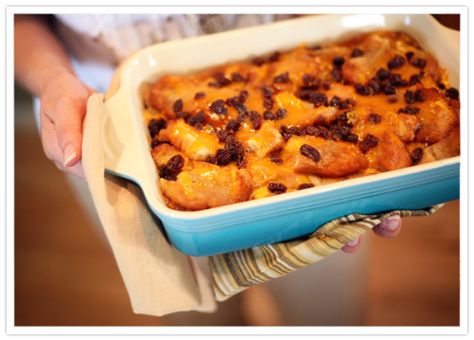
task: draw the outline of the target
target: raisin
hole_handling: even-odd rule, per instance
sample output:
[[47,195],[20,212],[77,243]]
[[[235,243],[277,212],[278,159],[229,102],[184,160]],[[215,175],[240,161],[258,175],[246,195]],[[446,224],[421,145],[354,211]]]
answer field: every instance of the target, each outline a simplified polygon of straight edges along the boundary
[[320,133],[321,132],[319,128],[314,126],[309,126],[304,128],[304,134],[307,135],[314,136],[318,136]]
[[217,114],[227,114],[228,112],[225,103],[225,101],[221,99],[219,99],[211,103],[210,108],[211,111]]
[[311,102],[317,107],[322,106],[320,105],[328,106],[328,99],[326,94],[324,93],[314,92],[316,93],[311,94],[310,97],[310,102]]
[[379,82],[375,79],[371,79],[368,83],[368,85],[367,85],[371,90],[372,94],[378,94],[380,92],[381,88],[381,86]]
[[353,108],[355,106],[355,102],[354,100],[350,98],[347,98],[340,103],[338,108],[342,110],[345,110]]
[[405,63],[405,58],[402,56],[397,54],[392,59],[391,58],[387,64],[388,69],[396,69],[402,67]]
[[408,81],[405,80],[401,78],[401,75],[396,73],[391,73],[389,77],[389,84],[395,87],[403,87],[408,85]]
[[425,101],[425,97],[423,91],[424,90],[418,89],[417,89],[414,94],[415,98],[416,101],[419,102],[423,102]]
[[325,93],[317,92],[311,92],[307,93],[304,93],[301,97],[303,100],[311,102],[315,107],[318,107],[322,105],[327,106],[328,106],[328,101],[327,97]]
[[406,52],[405,55],[407,60],[409,61],[413,58],[414,54],[414,52],[410,51],[408,52]]
[[235,103],[234,108],[238,111],[239,115],[239,120],[241,116],[246,116],[247,114],[247,109],[245,105],[241,102],[237,102],[239,103]]
[[246,118],[247,118],[249,114],[247,110],[246,109],[242,111],[239,111],[239,113],[237,119],[239,122],[243,122],[245,119]]
[[354,49],[353,49],[350,55],[351,58],[354,58],[359,57],[364,55],[363,49],[362,51],[360,48],[356,48]]
[[437,85],[438,88],[442,90],[446,89],[446,87],[442,82],[438,82]]
[[445,93],[446,97],[447,97],[454,100],[459,100],[459,92],[456,88],[450,87],[452,88],[447,89]]
[[282,164],[283,162],[280,156],[280,151],[276,151],[278,152],[272,152],[270,155],[270,160],[274,163],[278,165]]
[[416,148],[411,152],[411,157],[413,164],[417,164],[421,159],[423,155],[423,149],[420,147]]
[[336,57],[332,60],[333,65],[337,68],[341,68],[342,66],[345,62],[345,61],[344,57],[340,56]]
[[340,97],[336,95],[334,96],[333,97],[329,103],[329,105],[335,107],[339,108],[339,105],[340,107],[342,101]]
[[395,87],[394,87],[390,85],[385,85],[382,90],[385,95],[393,95],[397,92],[396,91]]
[[422,69],[425,68],[426,64],[426,63],[425,59],[419,58],[417,58],[410,61],[410,64],[415,67],[418,68]]
[[379,114],[375,113],[370,113],[368,117],[368,121],[372,124],[377,124],[381,122],[382,121],[382,117]]
[[412,114],[416,114],[420,112],[420,109],[418,107],[407,105],[406,107],[398,109],[398,113]]
[[276,119],[278,120],[282,119],[286,116],[287,112],[286,109],[282,108],[280,108],[276,111],[275,116],[276,114]]
[[344,140],[351,134],[351,130],[349,126],[343,125],[332,125],[330,129],[332,139],[336,140],[336,141],[340,140]]
[[232,131],[230,132],[236,133],[240,127],[240,122],[238,120],[232,119],[227,123],[226,128],[227,131]]
[[206,121],[206,116],[204,112],[203,111],[199,111],[199,112],[192,116],[188,119],[187,123],[191,125],[191,126],[204,125]]
[[357,93],[364,96],[368,96],[372,94],[372,92],[370,88],[369,87],[362,84],[355,84],[354,86]]
[[352,143],[354,143],[354,144],[358,142],[358,136],[352,133],[351,133],[345,137],[344,138],[345,141]]
[[282,125],[280,128],[280,133],[286,142],[287,141],[288,141],[291,136],[299,133],[299,129],[296,127],[289,127]]
[[415,101],[415,93],[413,91],[407,90],[404,95],[405,101],[408,104],[413,104]]
[[400,74],[396,73],[394,73],[390,72],[389,74],[388,81],[391,85],[396,86],[398,86],[402,79]]
[[182,111],[183,107],[183,103],[182,99],[179,99],[175,101],[173,105],[173,109],[174,113],[177,113]]
[[314,184],[310,183],[304,183],[302,184],[301,184],[298,186],[298,190],[302,190],[310,188],[313,188],[314,186]]
[[163,178],[170,181],[176,181],[177,177],[169,169],[166,165],[163,165],[159,170],[159,174],[160,178]]
[[319,129],[318,137],[323,137],[321,138],[328,139],[330,136],[330,132],[328,128],[324,126],[320,125],[316,127]]
[[220,142],[225,142],[227,138],[227,137],[232,133],[226,130],[218,130],[216,134]]
[[307,101],[309,101],[309,96],[310,98],[311,93],[313,93],[313,90],[310,90],[304,89],[303,88],[298,91],[297,96],[301,99]]
[[389,71],[388,70],[384,68],[380,68],[377,72],[376,74],[376,78],[380,81],[384,81],[384,80],[388,79],[389,75]]
[[313,162],[317,162],[319,161],[321,157],[319,151],[313,147],[307,144],[303,144],[299,149],[301,154],[306,157],[307,157],[313,161]]
[[238,107],[242,105],[245,101],[246,97],[239,95],[240,96],[236,96],[228,98],[225,100],[226,105],[231,106],[239,110]]
[[254,129],[256,130],[260,129],[262,122],[262,117],[259,113],[255,111],[251,111],[249,114],[249,118],[252,124]]
[[277,51],[275,52],[269,56],[268,61],[269,62],[275,62],[279,60],[280,58],[280,52]]
[[275,120],[276,118],[276,117],[271,111],[267,110],[263,113],[263,118],[266,120]]
[[218,72],[220,73],[215,73],[213,76],[215,80],[214,82],[209,82],[207,86],[220,88],[229,85],[231,82],[231,80],[230,80],[223,75],[225,74]]
[[217,163],[215,155],[214,156],[210,155],[205,159],[205,162],[213,164],[216,164]]
[[157,139],[153,139],[151,142],[151,147],[153,148],[158,146],[162,144],[168,144],[170,143],[166,141],[162,141]]
[[264,86],[261,88],[262,96],[265,98],[271,98],[271,97],[274,93],[272,88],[268,86]]
[[237,72],[233,72],[231,75],[231,81],[234,82],[245,82],[245,79],[241,74]]
[[196,92],[194,98],[196,100],[204,98],[206,96],[205,92],[199,91],[200,92]]
[[423,74],[421,73],[416,73],[418,74],[411,75],[409,79],[409,85],[412,86],[416,84],[422,83],[421,82],[421,78],[422,80]]
[[263,100],[263,105],[265,109],[270,110],[272,109],[273,105],[273,100],[270,98],[265,97]]
[[348,121],[348,112],[344,112],[337,116],[333,123],[341,125],[346,125],[350,127],[352,127],[352,126]]
[[277,194],[281,194],[286,192],[287,191],[287,187],[283,184],[282,183],[270,182],[268,185],[268,190],[273,193]]
[[167,123],[165,119],[161,118],[157,119],[151,119],[148,126],[149,131],[150,135],[152,138],[159,133],[160,130],[165,128],[167,125]]
[[160,178],[163,178],[167,180],[174,181],[177,179],[177,176],[181,171],[183,167],[185,162],[184,158],[180,155],[178,154],[169,159],[167,163],[160,168]]
[[216,164],[220,166],[224,166],[229,164],[232,160],[232,156],[231,155],[227,150],[223,149],[218,149],[216,153],[215,160]]
[[368,133],[359,145],[360,150],[365,154],[366,153],[371,149],[377,146],[378,144],[378,138]]
[[274,77],[273,81],[276,83],[288,83],[290,80],[288,71],[284,73],[280,74]]
[[231,159],[236,162],[239,167],[243,166],[245,161],[244,156],[245,152],[243,147],[241,143],[235,139],[235,137],[231,135],[230,135],[226,138],[225,145],[225,150],[231,155]]
[[259,67],[263,65],[265,63],[265,59],[262,57],[257,57],[252,60],[252,64],[253,64]]
[[305,89],[310,90],[317,90],[320,88],[321,84],[321,80],[309,74],[304,74],[302,80],[303,80],[303,84],[302,88]]
[[247,99],[249,94],[247,90],[242,90],[241,92],[240,90],[239,97],[241,102],[244,103]]

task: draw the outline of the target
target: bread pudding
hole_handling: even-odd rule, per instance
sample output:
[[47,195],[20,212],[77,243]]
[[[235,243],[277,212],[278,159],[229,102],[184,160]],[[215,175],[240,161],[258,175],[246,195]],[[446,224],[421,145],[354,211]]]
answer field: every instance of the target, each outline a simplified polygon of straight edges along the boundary
[[159,185],[169,207],[181,210],[199,210],[311,188],[341,180],[393,170],[455,156],[460,152],[459,129],[459,91],[449,85],[447,74],[431,54],[421,48],[417,41],[405,33],[389,31],[375,31],[338,42],[319,45],[301,45],[286,51],[279,51],[186,74],[166,74],[153,83],[144,85],[143,95],[145,119],[149,131],[151,150],[159,175]]

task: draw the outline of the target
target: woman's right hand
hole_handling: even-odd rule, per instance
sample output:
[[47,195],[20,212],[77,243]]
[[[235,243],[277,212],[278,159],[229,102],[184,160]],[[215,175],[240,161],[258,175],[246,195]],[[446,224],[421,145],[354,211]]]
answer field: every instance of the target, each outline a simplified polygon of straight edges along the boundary
[[84,176],[81,160],[82,154],[82,123],[86,113],[87,101],[93,91],[85,85],[73,74],[67,70],[62,70],[55,73],[49,80],[41,91],[40,96],[41,105],[40,116],[40,126],[42,143],[45,154],[60,169],[74,174],[84,179]]

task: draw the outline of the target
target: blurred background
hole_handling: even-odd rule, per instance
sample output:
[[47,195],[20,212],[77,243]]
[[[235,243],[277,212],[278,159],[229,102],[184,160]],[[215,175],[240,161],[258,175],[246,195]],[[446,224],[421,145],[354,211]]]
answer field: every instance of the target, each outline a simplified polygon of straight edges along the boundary
[[[68,180],[44,155],[32,111],[31,97],[19,88],[15,88],[15,325],[20,326],[46,325],[50,326],[113,325],[253,325],[250,315],[256,311],[242,309],[242,295],[238,295],[221,304],[217,314],[182,313],[182,317],[168,317],[160,318],[134,314],[110,248],[102,235],[76,198]],[[357,318],[344,318],[345,310],[336,311],[337,317],[312,317],[311,309],[303,311],[309,316],[302,320],[295,319],[292,315],[301,314],[301,306],[283,300],[282,325],[295,325],[455,326],[459,324],[459,201],[452,201],[433,216],[404,219],[402,233],[396,238],[389,241],[368,233],[363,242],[363,248],[358,254],[338,254],[349,266],[361,256],[367,257],[368,264],[362,274],[364,285],[362,296],[357,297]],[[451,28],[459,29],[459,16],[439,14],[436,18]],[[275,281],[277,285],[284,285],[292,280],[294,273]],[[267,300],[263,299],[259,303],[260,308],[272,309],[275,305],[264,306]],[[314,310],[320,308],[318,301],[314,301]],[[348,287],[359,283],[347,281]],[[275,286],[269,285],[270,293]]]

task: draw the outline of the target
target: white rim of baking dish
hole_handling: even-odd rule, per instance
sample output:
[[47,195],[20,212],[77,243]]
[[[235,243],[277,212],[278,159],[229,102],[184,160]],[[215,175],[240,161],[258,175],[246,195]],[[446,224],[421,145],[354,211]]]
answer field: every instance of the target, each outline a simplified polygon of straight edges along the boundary
[[[376,14],[374,15],[334,15],[305,17],[283,21],[265,25],[159,44],[148,47],[136,53],[125,62],[120,69],[118,90],[105,103],[109,111],[104,136],[106,166],[107,170],[136,182],[142,189],[150,207],[159,215],[182,220],[199,220],[222,215],[223,219],[227,213],[232,213],[311,196],[316,200],[318,194],[334,191],[350,186],[357,186],[418,173],[460,163],[460,156],[434,162],[368,176],[355,178],[294,192],[197,211],[181,211],[168,208],[162,200],[159,185],[146,171],[152,161],[148,140],[140,135],[146,129],[143,118],[143,109],[136,113],[136,101],[138,96],[138,88],[133,86],[134,72],[138,64],[146,59],[151,66],[156,62],[151,55],[169,50],[187,49],[190,44],[204,45],[225,40],[237,40],[242,33],[248,36],[273,32],[282,32],[286,29],[304,25],[326,24],[338,22],[346,25],[342,32],[343,37],[345,29],[357,29],[357,33],[378,29],[404,29],[414,36],[424,48],[434,54],[444,68],[443,61],[457,47],[457,58],[459,62],[459,32],[444,27],[429,15],[392,15]],[[431,45],[420,39],[420,35],[408,29],[413,27],[415,19],[429,25],[431,34],[439,33],[444,36],[444,43],[452,45],[445,47],[448,54],[440,58]],[[200,69],[232,60],[241,60],[252,56],[272,51],[264,50],[234,58],[215,62],[211,59],[207,65],[187,69],[188,71]],[[459,72],[448,69],[451,83],[458,83]],[[276,47],[271,50],[290,48],[304,42],[295,39],[292,44]],[[341,32],[333,36],[324,38],[326,40],[341,39]],[[389,21],[397,23],[396,27],[386,26]],[[304,40],[308,43],[320,42],[317,37],[313,40]],[[142,119],[133,118],[132,114],[141,115]],[[161,74],[174,71],[170,69],[161,71]],[[156,74],[149,73],[148,77],[157,78]],[[386,190],[397,190],[401,186],[397,186]],[[349,34],[354,35],[353,30]]]

